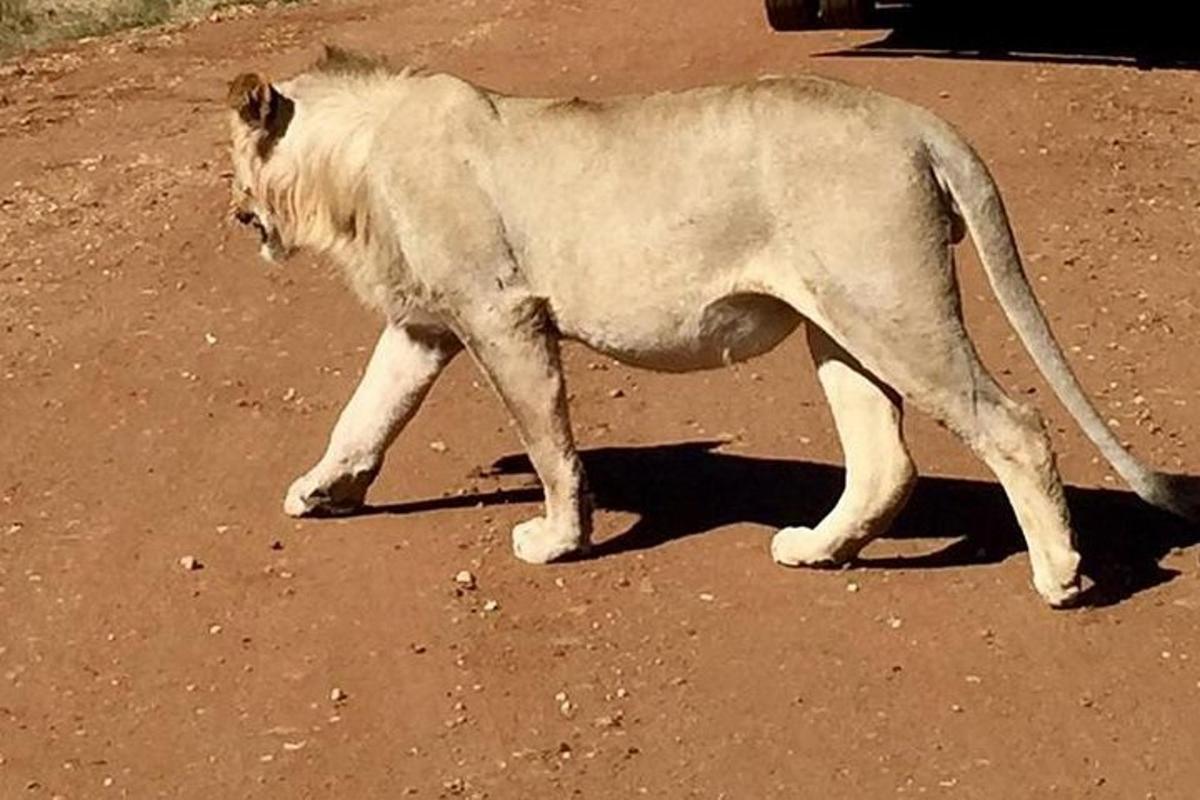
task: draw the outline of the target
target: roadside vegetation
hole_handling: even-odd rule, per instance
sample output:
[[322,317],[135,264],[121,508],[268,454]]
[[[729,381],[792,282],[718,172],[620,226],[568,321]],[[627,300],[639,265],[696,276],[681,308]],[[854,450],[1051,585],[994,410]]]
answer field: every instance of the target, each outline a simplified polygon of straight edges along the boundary
[[[228,5],[266,5],[277,0],[232,1],[228,0],[0,0],[0,58],[62,40],[99,36],[126,29],[154,26],[195,17]],[[279,0],[283,3],[290,3],[298,0]]]

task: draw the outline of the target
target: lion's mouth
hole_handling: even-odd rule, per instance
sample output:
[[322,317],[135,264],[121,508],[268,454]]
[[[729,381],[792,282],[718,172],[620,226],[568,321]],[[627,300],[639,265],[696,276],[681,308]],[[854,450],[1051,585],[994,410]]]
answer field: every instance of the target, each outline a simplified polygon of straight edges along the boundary
[[248,211],[237,211],[234,216],[237,222],[244,226],[253,228],[258,235],[261,245],[267,245],[269,238],[269,232],[266,227],[255,213]]

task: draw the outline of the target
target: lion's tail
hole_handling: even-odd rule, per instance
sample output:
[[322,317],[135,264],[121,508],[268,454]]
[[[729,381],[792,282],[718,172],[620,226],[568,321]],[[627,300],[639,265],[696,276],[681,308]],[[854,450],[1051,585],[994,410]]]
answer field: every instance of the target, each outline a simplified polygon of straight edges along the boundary
[[1066,360],[1031,289],[1023,269],[1008,218],[994,180],[980,158],[956,132],[939,124],[935,133],[925,138],[933,170],[957,207],[974,242],[992,288],[1007,317],[1035,363],[1064,406],[1112,466],[1141,498],[1153,505],[1189,519],[1200,519],[1200,478],[1156,472],[1133,456],[1111,431],[1084,392]]

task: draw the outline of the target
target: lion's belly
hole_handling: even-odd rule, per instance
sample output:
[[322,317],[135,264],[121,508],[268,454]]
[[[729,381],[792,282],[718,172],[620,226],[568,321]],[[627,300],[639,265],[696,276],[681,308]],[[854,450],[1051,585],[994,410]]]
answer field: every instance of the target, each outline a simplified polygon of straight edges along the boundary
[[635,304],[597,316],[592,309],[555,308],[556,320],[563,334],[625,363],[654,370],[679,372],[713,368],[747,359],[770,350],[795,329],[801,320],[801,316],[781,301],[764,295],[740,294],[693,308],[663,304],[639,307]]

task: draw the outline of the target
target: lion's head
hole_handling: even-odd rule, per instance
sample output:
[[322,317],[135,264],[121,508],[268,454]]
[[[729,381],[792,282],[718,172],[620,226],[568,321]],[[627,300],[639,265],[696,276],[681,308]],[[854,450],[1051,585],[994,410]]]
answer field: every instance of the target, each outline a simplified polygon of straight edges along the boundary
[[260,75],[248,73],[237,76],[229,85],[228,104],[231,109],[233,182],[232,214],[236,221],[255,230],[260,238],[261,253],[266,260],[275,261],[284,258],[291,253],[296,243],[289,240],[289,227],[279,211],[278,176],[273,176],[268,164],[279,143],[286,133],[295,113],[295,104]]

